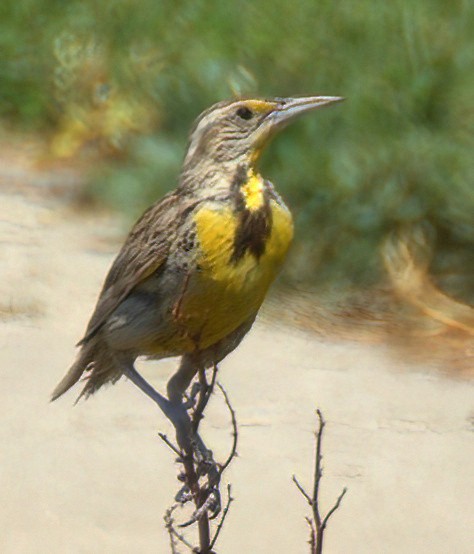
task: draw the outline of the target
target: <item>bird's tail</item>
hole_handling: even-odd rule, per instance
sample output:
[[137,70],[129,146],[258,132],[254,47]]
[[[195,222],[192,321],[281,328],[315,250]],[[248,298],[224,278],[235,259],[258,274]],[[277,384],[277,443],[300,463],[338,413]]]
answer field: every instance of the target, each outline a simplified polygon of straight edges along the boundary
[[122,366],[119,362],[114,354],[107,346],[107,345],[96,337],[83,345],[77,359],[67,373],[54,390],[51,396],[51,401],[55,400],[71,388],[74,384],[78,382],[84,373],[87,372],[85,379],[85,385],[76,401],[85,396],[86,398],[95,392],[103,385],[109,382],[115,383],[123,373]]
[[96,345],[92,341],[83,346],[76,360],[54,390],[51,396],[51,401],[54,401],[70,389],[81,377],[86,370],[93,364],[95,356]]

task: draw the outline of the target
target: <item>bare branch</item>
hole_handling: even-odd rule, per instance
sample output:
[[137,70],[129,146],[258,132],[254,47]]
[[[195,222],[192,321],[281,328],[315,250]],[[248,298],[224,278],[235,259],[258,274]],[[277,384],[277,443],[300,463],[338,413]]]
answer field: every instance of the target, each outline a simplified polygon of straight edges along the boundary
[[295,475],[294,476],[293,474],[292,479],[298,489],[307,501],[310,506],[314,505],[312,499],[299,482]]
[[208,403],[213,391],[215,384],[218,368],[217,364],[214,364],[210,383],[207,382],[205,370],[201,368],[198,373],[200,385],[199,398],[192,417],[192,424],[193,432],[196,433],[200,422],[203,417],[203,413]]
[[305,518],[310,528],[310,540],[308,541],[310,545],[312,554],[315,551],[316,547],[316,529],[315,529],[313,521],[308,517]]
[[226,391],[222,384],[218,381],[217,385],[223,395],[226,405],[231,415],[232,427],[233,443],[229,454],[225,462],[221,465],[219,473],[221,476],[225,470],[237,454],[238,430],[237,425],[236,414],[230,402],[230,400]]
[[164,518],[165,522],[170,538],[170,542],[171,550],[172,554],[178,554],[176,543],[176,538],[178,540],[188,548],[192,551],[194,551],[193,545],[188,542],[174,527],[174,520],[172,516],[173,512],[177,508],[178,504],[175,504],[166,511]]
[[228,496],[226,505],[224,509],[220,520],[215,533],[211,541],[210,548],[211,552],[216,543],[225,521],[231,504],[234,499],[231,495],[231,486],[229,483],[227,486],[227,492]]
[[312,501],[313,515],[317,531],[319,532],[321,525],[321,519],[319,507],[319,488],[322,475],[322,465],[321,467],[322,455],[321,448],[323,432],[325,424],[325,421],[320,410],[318,408],[316,413],[317,413],[319,424],[316,434],[315,468],[314,471],[314,484]]
[[[230,452],[224,464],[218,464],[214,460],[212,451],[208,449],[199,434],[199,426],[204,416],[204,412],[215,388],[218,368],[215,364],[208,382],[204,368],[198,370],[196,377],[188,388],[190,394],[182,393],[182,400],[189,399],[186,403],[182,402],[185,424],[181,424],[172,412],[170,418],[176,429],[179,447],[172,443],[164,433],[159,433],[160,438],[178,457],[178,461],[183,464],[183,470],[177,478],[184,483],[175,499],[182,504],[190,500],[194,503],[194,512],[189,520],[175,526],[172,515],[177,503],[164,516],[170,539],[172,554],[178,554],[176,546],[180,542],[195,553],[214,554],[212,550],[225,523],[232,501],[230,485],[228,488],[228,499],[211,540],[210,521],[221,513],[221,498],[219,488],[222,474],[236,455],[237,439],[237,426],[236,417],[228,396],[222,385],[218,385],[231,416],[233,439]],[[199,537],[199,546],[193,547],[176,528],[186,528],[196,524]]]
[[336,502],[324,518],[322,522],[322,529],[325,529],[327,523],[330,518],[333,514],[339,507],[341,503],[342,499],[345,495],[347,491],[347,487],[344,487],[341,493],[337,499]]
[[318,423],[318,428],[315,434],[316,439],[315,446],[314,479],[312,496],[311,497],[293,474],[293,481],[300,492],[312,508],[313,520],[307,517],[306,520],[310,527],[310,538],[309,542],[311,549],[311,554],[322,554],[324,534],[328,521],[333,514],[339,507],[343,498],[347,491],[345,487],[333,506],[323,519],[322,519],[319,504],[320,487],[322,475],[322,440],[325,423],[321,410],[317,409]]
[[182,458],[182,454],[178,448],[170,441],[164,433],[160,432],[158,434],[159,436],[172,451],[176,454],[177,454],[180,459]]
[[214,363],[213,367],[213,371],[212,373],[210,387],[209,391],[209,396],[211,395],[215,385],[218,371],[218,367],[216,363]]

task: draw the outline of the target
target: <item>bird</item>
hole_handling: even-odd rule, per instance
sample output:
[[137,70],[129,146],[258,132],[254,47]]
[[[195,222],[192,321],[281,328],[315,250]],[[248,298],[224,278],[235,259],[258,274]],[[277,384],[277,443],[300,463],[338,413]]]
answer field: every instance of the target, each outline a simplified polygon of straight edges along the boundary
[[[80,349],[74,363],[52,393],[52,400],[57,399],[82,379],[85,384],[78,398],[90,396],[107,383],[114,383],[124,375],[156,402],[168,417],[175,406],[182,406],[183,395],[196,373],[217,364],[236,348],[251,328],[268,290],[282,266],[293,238],[293,220],[290,211],[270,181],[263,178],[258,170],[258,163],[263,149],[274,135],[298,116],[343,100],[336,96],[308,96],[283,98],[239,98],[220,102],[201,113],[190,132],[188,146],[176,188],[146,210],[133,227],[109,270],[84,336],[77,345]],[[157,359],[181,356],[179,368],[167,383],[167,397],[157,391],[137,371],[134,364],[139,356]]]

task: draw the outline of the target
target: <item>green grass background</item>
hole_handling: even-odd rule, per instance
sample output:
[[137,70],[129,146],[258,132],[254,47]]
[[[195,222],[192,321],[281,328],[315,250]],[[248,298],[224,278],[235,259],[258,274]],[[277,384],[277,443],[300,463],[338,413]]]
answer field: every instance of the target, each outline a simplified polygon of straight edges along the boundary
[[[184,152],[188,129],[199,112],[214,102],[237,93],[264,96],[286,96],[308,94],[343,95],[348,102],[311,115],[291,126],[270,145],[262,161],[262,172],[277,185],[297,217],[297,239],[284,277],[291,283],[302,281],[305,286],[344,286],[367,287],[384,279],[378,247],[388,232],[419,223],[428,228],[435,252],[431,270],[443,287],[456,296],[474,301],[474,185],[474,3],[470,0],[394,0],[388,3],[371,0],[238,1],[168,0],[107,1],[3,0],[0,8],[0,120],[5,126],[50,133],[59,128],[70,105],[91,106],[99,104],[101,95],[112,91],[145,110],[153,124],[144,132],[136,132],[125,140],[124,156],[98,164],[90,174],[89,195],[135,217],[146,205],[174,186]],[[99,69],[85,68],[94,58]]]

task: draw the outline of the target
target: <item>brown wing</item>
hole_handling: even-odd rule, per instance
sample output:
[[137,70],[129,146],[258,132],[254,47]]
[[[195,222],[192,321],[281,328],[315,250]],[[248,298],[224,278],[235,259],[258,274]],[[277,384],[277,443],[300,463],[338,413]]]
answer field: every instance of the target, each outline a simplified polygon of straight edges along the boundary
[[84,337],[77,345],[82,345],[94,336],[109,316],[137,285],[153,273],[166,261],[172,239],[183,217],[189,210],[192,204],[181,199],[174,193],[170,193],[147,210],[137,222],[129,234],[121,250],[112,265],[106,278],[94,312],[90,320]]

